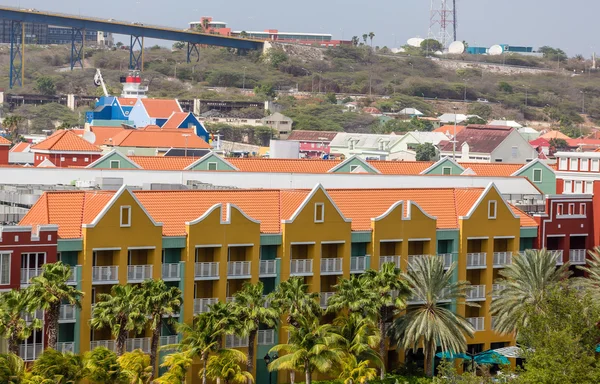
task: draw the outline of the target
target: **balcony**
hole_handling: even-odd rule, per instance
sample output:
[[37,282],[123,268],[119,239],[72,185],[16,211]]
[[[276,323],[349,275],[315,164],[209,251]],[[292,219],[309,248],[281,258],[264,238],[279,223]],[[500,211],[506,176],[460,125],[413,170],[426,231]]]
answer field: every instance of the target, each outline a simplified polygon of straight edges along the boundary
[[586,263],[586,250],[584,249],[573,249],[569,251],[569,260],[572,265],[585,265]]
[[162,264],[162,279],[165,281],[177,281],[181,279],[180,267],[179,263],[165,263],[167,264]]
[[343,270],[343,262],[342,258],[322,258],[321,261],[321,266],[320,271],[321,275],[341,275]]
[[503,285],[497,284],[493,284],[492,287],[492,298],[496,298],[500,295],[497,293],[506,287]]
[[257,334],[257,340],[258,345],[274,345],[275,343],[275,330],[273,329],[268,329],[266,330],[259,330]]
[[364,273],[368,268],[368,255],[364,256],[360,256],[352,257],[350,259],[350,272],[353,273]]
[[445,269],[449,269],[451,266],[454,260],[453,255],[452,253],[445,253],[443,254],[438,254],[438,257],[442,258],[444,266]]
[[226,335],[225,346],[227,348],[237,348],[248,347],[248,337],[239,337],[235,335]]
[[73,305],[68,304],[64,304],[60,306],[59,319],[59,323],[74,323],[76,319],[76,307]]
[[35,312],[31,313],[21,313],[21,315],[26,322],[30,323],[35,319],[43,320],[44,318],[44,311],[38,308]]
[[75,353],[75,346],[74,342],[60,342],[58,343],[57,344],[57,351],[63,353]]
[[486,297],[486,286],[484,285],[471,285],[468,291],[467,290],[466,300],[469,301],[485,301]]
[[320,295],[320,304],[321,308],[326,308],[327,306],[328,300],[336,293],[334,292],[321,292]]
[[290,276],[313,276],[313,259],[292,259],[290,265]]
[[393,264],[397,267],[395,268],[400,268],[400,261],[401,257],[399,256],[380,256],[379,270],[380,268],[381,270],[382,265],[388,263],[395,263]]
[[151,345],[151,339],[150,337],[146,337],[144,338],[130,338],[126,340],[126,347],[125,345],[126,352],[131,352],[138,349],[142,350],[142,352],[146,353],[150,353]]
[[67,284],[70,285],[76,285],[77,283],[77,272],[76,274],[77,268],[73,266],[74,267],[70,267],[71,271],[71,273],[67,281]]
[[195,280],[219,280],[219,262],[196,262],[195,265]]
[[549,252],[551,252],[555,254],[557,258],[556,265],[559,266],[563,265],[563,250],[549,250]]
[[237,261],[235,262],[228,262],[228,278],[233,279],[247,279],[251,278],[251,261]]
[[478,253],[467,253],[467,269],[485,269],[486,267],[486,253],[480,253],[482,252]]
[[153,265],[128,265],[128,283],[137,283],[142,282],[148,279],[152,279]]
[[118,266],[94,266],[92,270],[92,280],[93,284],[109,284],[113,285],[119,283],[118,270]]
[[34,344],[19,344],[19,357],[25,361],[32,361],[36,360],[43,351],[43,343],[38,343]]
[[209,305],[213,305],[219,301],[218,298],[198,298],[194,299],[194,315],[201,313],[204,313],[209,311]]
[[111,351],[116,352],[116,345],[115,340],[93,340],[95,341],[90,341],[90,350],[92,350],[99,347],[103,347],[108,349]]
[[176,344],[178,343],[178,335],[170,335],[168,336],[160,336],[160,346],[162,346]]
[[261,260],[260,263],[259,273],[259,277],[264,278],[275,277],[277,276],[277,272],[276,267],[277,261],[275,260]]
[[472,318],[467,318],[467,321],[472,325],[476,332],[477,331],[484,331],[485,329],[485,321],[484,317],[470,317]]
[[493,267],[496,268],[503,268],[508,265],[512,264],[512,252],[494,252],[493,261]]
[[25,285],[29,285],[31,279],[40,275],[42,271],[42,268],[21,268],[20,282],[22,286]]

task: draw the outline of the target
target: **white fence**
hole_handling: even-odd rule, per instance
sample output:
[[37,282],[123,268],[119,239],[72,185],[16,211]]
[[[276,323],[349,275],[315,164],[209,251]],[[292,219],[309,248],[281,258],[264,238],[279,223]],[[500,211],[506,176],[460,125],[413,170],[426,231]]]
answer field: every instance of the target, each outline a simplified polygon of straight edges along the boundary
[[494,252],[493,261],[493,265],[495,268],[504,267],[504,266],[512,264],[512,252]]
[[313,259],[292,259],[290,265],[290,276],[304,276],[313,274]]
[[117,284],[119,279],[118,274],[118,266],[94,266],[92,270],[92,280],[94,283],[98,283],[107,282],[105,283],[117,282]]
[[276,265],[277,261],[275,260],[261,260],[260,263],[260,268],[259,273],[260,277],[275,277],[277,273],[276,269]]
[[179,263],[165,263],[167,264],[162,264],[162,276],[163,280],[177,280],[181,278],[180,271],[180,267]]
[[195,265],[195,279],[219,279],[219,262],[196,262]]
[[228,277],[238,277],[249,278],[251,275],[251,261],[237,261],[235,262],[228,262]]
[[151,279],[152,277],[153,265],[128,265],[128,282],[141,282],[147,279]]
[[322,258],[321,261],[321,274],[323,275],[342,274],[343,268],[343,258]]
[[485,268],[487,264],[486,263],[486,253],[479,252],[481,253],[467,253],[467,268],[470,269]]
[[368,256],[358,256],[354,257],[350,257],[350,267],[351,273],[360,273],[365,272],[368,267],[367,264]]

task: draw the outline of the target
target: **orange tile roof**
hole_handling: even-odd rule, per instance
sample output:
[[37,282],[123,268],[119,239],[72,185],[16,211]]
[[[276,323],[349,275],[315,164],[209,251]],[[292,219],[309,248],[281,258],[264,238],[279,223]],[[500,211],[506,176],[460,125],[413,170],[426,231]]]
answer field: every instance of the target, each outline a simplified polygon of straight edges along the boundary
[[27,142],[20,142],[16,144],[10,149],[10,152],[24,152],[31,144]]
[[151,99],[147,98],[145,99],[140,99],[148,114],[152,118],[161,118],[165,119],[170,117],[173,112],[183,112],[177,100],[173,99]]
[[[437,132],[444,133],[444,134],[448,133],[451,135],[455,134],[454,133],[454,125],[444,125],[432,131]],[[456,127],[456,132],[457,134],[461,132],[462,130],[466,128],[466,126],[458,125]]]
[[92,144],[68,130],[59,130],[45,140],[31,147],[32,151],[39,150],[43,150],[59,152],[103,152],[100,148]]
[[167,157],[161,156],[128,156],[128,158],[138,164],[142,169],[155,170],[182,170],[194,162],[198,160],[198,158],[188,157],[183,157],[171,156]]
[[461,163],[460,164],[465,170],[469,168],[473,170],[477,176],[490,176],[497,177],[510,176],[525,166],[525,164],[503,163],[467,163],[469,162]]
[[[202,139],[194,134],[185,133],[189,130],[168,130],[164,131],[142,130],[133,130],[127,129],[114,136],[111,143],[106,142],[103,144],[113,146],[126,147],[161,148],[177,148],[200,149],[209,149],[212,147]],[[190,136],[182,136],[185,134]]]
[[0,145],[3,146],[10,146],[12,144],[11,141],[2,136],[0,136]]
[[393,161],[375,160],[371,160],[367,162],[383,174],[402,175],[417,175],[419,174],[434,164],[434,162],[422,161]]
[[243,172],[257,172],[280,173],[326,173],[332,168],[338,165],[341,161],[337,160],[305,159],[281,159],[259,158],[228,158],[227,160],[234,166]]
[[559,131],[555,130],[551,131],[550,131],[538,137],[543,138],[548,140],[555,139],[561,139],[568,140],[572,138],[564,134]]
[[94,145],[102,145],[108,141],[110,137],[111,138],[115,136],[125,130],[125,128],[119,127],[90,126],[90,130],[95,136],[95,140]]
[[177,129],[182,123],[189,115],[189,113],[183,112],[176,112],[171,115],[167,121],[162,127],[162,129]]
[[119,103],[122,107],[125,106],[134,106],[138,99],[136,98],[123,98],[119,97],[121,98],[117,98]]

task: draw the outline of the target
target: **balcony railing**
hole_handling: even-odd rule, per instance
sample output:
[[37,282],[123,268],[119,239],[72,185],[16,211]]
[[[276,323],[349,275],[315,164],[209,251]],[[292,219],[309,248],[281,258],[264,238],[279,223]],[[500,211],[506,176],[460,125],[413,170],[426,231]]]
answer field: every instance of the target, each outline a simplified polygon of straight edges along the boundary
[[234,262],[228,262],[228,278],[251,278],[251,261],[236,261]]
[[148,279],[152,279],[152,275],[153,267],[152,265],[128,265],[128,282],[142,282]]
[[76,318],[76,309],[74,305],[67,304],[63,304],[60,308],[59,317],[59,322],[63,323],[74,322],[75,322]]
[[277,261],[275,260],[261,260],[260,263],[259,277],[276,277],[277,275],[276,265]]
[[290,265],[290,276],[313,276],[313,259],[292,259]]
[[556,257],[557,257],[556,265],[558,266],[563,265],[563,250],[548,250],[551,252],[557,255]]
[[275,330],[273,329],[269,329],[265,330],[259,330],[257,334],[258,345],[273,345],[275,342]]
[[180,271],[180,267],[179,263],[165,263],[167,264],[162,264],[162,279],[166,281],[179,280],[180,280],[181,276]]
[[72,285],[76,285],[77,283],[77,273],[76,275],[77,268],[73,266],[74,267],[70,267],[71,273],[68,279],[67,280],[67,284]]
[[21,268],[21,272],[20,281],[21,285],[26,285],[30,284],[30,280],[34,277],[36,277],[40,275],[42,271],[42,268]]
[[477,331],[484,331],[485,329],[485,318],[483,317],[470,317],[472,318],[467,318],[468,322],[472,325],[476,332]]
[[321,261],[321,275],[335,275],[342,274],[343,268],[343,258],[322,258]]
[[204,313],[209,311],[209,305],[212,305],[218,302],[218,298],[197,298],[195,299],[194,300],[194,314]]
[[107,283],[109,284],[118,283],[119,279],[118,274],[118,266],[94,266],[92,270],[92,283]]
[[226,348],[237,348],[248,347],[248,337],[239,337],[235,335],[226,335],[226,339],[225,344]]
[[19,344],[19,357],[25,361],[32,361],[36,360],[43,351],[43,343],[38,343],[34,344]]
[[494,268],[501,268],[511,264],[512,262],[512,252],[494,252],[493,260],[493,264]]
[[586,250],[584,249],[573,249],[569,251],[569,260],[571,264],[576,265],[585,265],[586,261]]
[[492,297],[495,298],[499,297],[499,291],[501,291],[506,286],[498,284],[493,284],[492,287]]
[[329,299],[333,296],[335,292],[321,292],[320,295],[320,305],[322,308],[326,308],[328,304],[327,304]]
[[116,352],[116,344],[114,340],[93,340],[95,341],[90,341],[90,349],[92,350],[99,347],[103,347],[108,349],[114,352]]
[[471,285],[468,291],[467,292],[466,299],[469,301],[478,301],[485,300],[486,296],[486,286],[484,285]]
[[379,267],[381,270],[382,265],[388,263],[395,263],[393,264],[397,267],[395,268],[400,268],[400,261],[401,257],[399,256],[380,256],[380,260]]
[[195,265],[195,280],[210,280],[219,279],[219,262],[196,262]]
[[467,253],[467,269],[477,269],[486,268],[486,253],[482,252],[478,253]]
[[151,339],[150,337],[146,337],[144,338],[131,338],[126,340],[126,348],[125,348],[127,352],[131,352],[137,349],[143,350],[141,351],[145,353],[150,353],[151,345]]
[[453,262],[453,254],[451,253],[445,253],[443,254],[438,254],[438,257],[442,258],[444,266],[445,269],[449,269],[451,266]]
[[367,262],[368,258],[368,254],[367,256],[361,256],[351,257],[350,260],[350,272],[353,273],[361,273],[365,272],[368,268]]
[[57,345],[57,351],[63,353],[74,353],[75,351],[75,343],[73,342],[58,342]]
[[160,346],[162,346],[176,344],[178,343],[178,335],[170,335],[168,336],[160,336]]
[[[413,294],[407,300],[407,304],[412,305],[416,305],[423,304],[426,302],[425,301]],[[448,297],[448,289],[443,289],[442,292],[441,296],[442,297],[437,300],[438,303],[445,303],[450,302],[450,299],[446,298]],[[392,291],[392,295],[393,297],[397,297],[398,295],[398,291]]]
[[36,309],[33,313],[21,313],[21,315],[26,322],[30,323],[35,319],[43,320],[44,318],[44,311],[40,309]]

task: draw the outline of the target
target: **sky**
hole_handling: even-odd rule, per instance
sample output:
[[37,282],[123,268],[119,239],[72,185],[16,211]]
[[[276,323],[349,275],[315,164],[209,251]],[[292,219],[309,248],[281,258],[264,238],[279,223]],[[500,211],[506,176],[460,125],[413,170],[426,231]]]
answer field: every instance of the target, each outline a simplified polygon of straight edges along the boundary
[[[374,45],[391,47],[404,45],[407,39],[413,37],[427,37],[430,19],[430,0],[373,0],[369,1],[347,0],[279,0],[216,0],[212,1],[184,0],[103,0],[99,1],[79,0],[1,0],[4,5],[138,22],[184,28],[189,21],[199,20],[201,16],[212,16],[215,20],[227,22],[233,30],[253,30],[276,29],[283,32],[299,32],[330,33],[337,39],[349,39],[371,31],[375,33]],[[600,1],[584,0],[457,0],[458,13],[458,40],[465,40],[472,46],[489,46],[496,44],[539,47],[545,45],[562,48],[570,55],[582,54],[588,58],[594,51],[600,52],[600,43],[595,36],[596,17],[600,12]],[[437,4],[443,0],[432,0]]]

